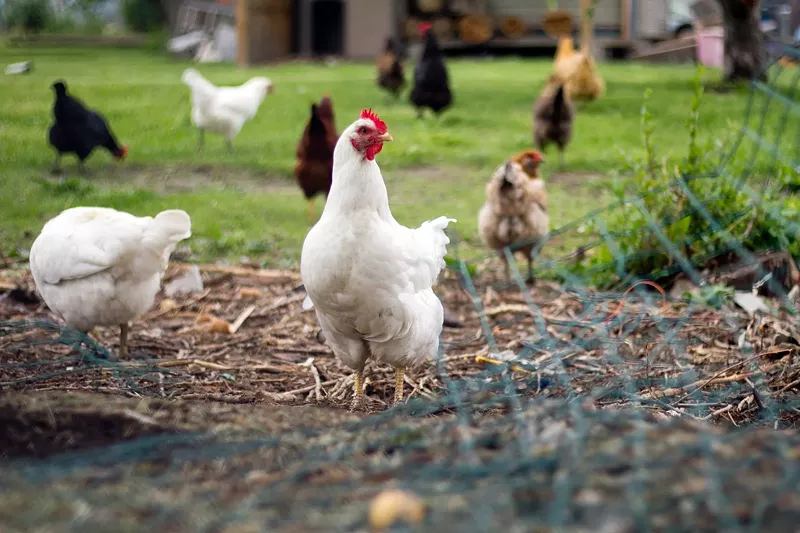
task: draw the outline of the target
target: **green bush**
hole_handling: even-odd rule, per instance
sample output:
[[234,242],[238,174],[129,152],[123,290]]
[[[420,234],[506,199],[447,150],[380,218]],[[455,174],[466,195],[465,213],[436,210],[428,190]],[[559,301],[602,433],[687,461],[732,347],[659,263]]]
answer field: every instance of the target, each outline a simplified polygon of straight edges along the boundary
[[149,32],[161,28],[165,24],[166,20],[165,14],[160,0],[124,0],[123,6],[123,16],[126,24],[132,31],[143,33]]
[[708,260],[733,251],[738,245],[751,252],[780,249],[789,251],[796,259],[800,254],[796,228],[800,206],[798,197],[788,193],[797,178],[796,173],[787,168],[780,169],[763,185],[747,185],[751,194],[746,193],[744,169],[730,168],[716,175],[716,166],[708,154],[718,153],[720,148],[698,141],[698,127],[703,90],[700,70],[694,81],[694,92],[687,121],[688,151],[686,158],[672,169],[657,157],[654,142],[656,131],[648,105],[651,90],[645,91],[641,117],[645,158],[631,162],[632,178],[616,180],[611,189],[619,205],[593,220],[589,229],[603,244],[590,251],[585,260],[573,267],[576,273],[589,278],[597,286],[604,288],[624,286],[636,279],[660,279],[680,270],[701,270]]
[[2,18],[5,26],[9,28],[23,29],[26,33],[38,33],[46,28],[51,18],[51,12],[48,0],[8,0],[3,7],[2,12]]

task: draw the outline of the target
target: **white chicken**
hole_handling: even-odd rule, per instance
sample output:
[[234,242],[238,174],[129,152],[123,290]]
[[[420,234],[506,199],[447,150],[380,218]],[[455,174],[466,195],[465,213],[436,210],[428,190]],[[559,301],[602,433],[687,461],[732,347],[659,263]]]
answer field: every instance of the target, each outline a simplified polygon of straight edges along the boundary
[[273,91],[273,85],[270,79],[265,77],[254,77],[238,87],[216,87],[193,68],[187,68],[182,75],[182,82],[190,88],[192,105],[191,121],[199,130],[198,150],[202,149],[204,142],[204,134],[206,130],[223,135],[226,139],[229,150],[233,151],[233,141],[246,122],[255,116],[265,97]]
[[368,358],[394,366],[396,370],[395,403],[403,399],[404,370],[436,357],[443,324],[443,307],[432,288],[443,266],[448,238],[444,231],[453,218],[441,217],[425,222],[417,230],[402,226],[393,217],[389,207],[387,192],[380,169],[374,158],[385,142],[393,140],[384,123],[370,110],[363,110],[359,119],[342,132],[334,151],[332,186],[322,214],[305,239],[301,257],[301,275],[308,295],[306,307],[313,306],[326,341],[340,360],[355,371],[353,410],[361,408],[364,402],[363,373]]
[[63,318],[68,326],[87,334],[96,326],[121,326],[119,355],[124,358],[127,354],[128,322],[141,316],[152,306],[170,255],[178,242],[191,236],[191,223],[188,214],[181,210],[166,210],[153,217],[139,217],[109,208],[91,207],[76,207],[65,210],[45,224],[30,251],[30,265],[36,288],[49,308]]

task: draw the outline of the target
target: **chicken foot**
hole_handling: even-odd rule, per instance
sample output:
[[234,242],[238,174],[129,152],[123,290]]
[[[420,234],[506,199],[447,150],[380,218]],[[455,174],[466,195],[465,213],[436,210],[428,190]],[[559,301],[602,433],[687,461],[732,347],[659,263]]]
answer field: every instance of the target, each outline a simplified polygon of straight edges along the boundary
[[405,367],[397,367],[396,370],[396,380],[395,387],[394,404],[400,403],[403,398],[404,379],[405,373]]
[[564,166],[564,157],[563,148],[559,146],[559,170],[563,172]]
[[232,142],[232,140],[228,139],[227,142],[227,146],[228,150],[230,153],[234,153],[234,148]]
[[197,151],[199,152],[203,149],[204,145],[204,130],[201,128],[199,128],[198,145]]
[[351,406],[350,411],[358,411],[363,409],[365,399],[364,394],[363,379],[363,375],[364,371],[363,368],[355,373],[354,382],[354,394]]

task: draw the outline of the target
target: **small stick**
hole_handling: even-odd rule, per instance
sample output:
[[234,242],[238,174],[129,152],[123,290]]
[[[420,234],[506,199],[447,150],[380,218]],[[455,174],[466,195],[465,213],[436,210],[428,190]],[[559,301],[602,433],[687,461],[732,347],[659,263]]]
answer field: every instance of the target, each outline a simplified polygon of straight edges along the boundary
[[194,359],[181,359],[179,360],[166,361],[159,363],[158,367],[166,368],[180,366],[186,366],[194,364],[207,368],[215,370],[233,370],[233,367],[222,365],[215,363]]
[[243,324],[254,311],[257,307],[254,305],[250,305],[241,313],[230,327],[230,334],[235,334]]
[[[317,385],[316,384],[307,386],[293,390],[279,393],[275,396],[282,397],[291,396],[302,393],[306,393],[310,391],[314,390]],[[344,376],[336,379],[320,383],[320,386],[332,385],[344,379]]]
[[211,362],[194,359],[192,362],[197,365],[203,367],[214,370],[218,370],[222,371],[229,370],[233,370],[233,367],[231,367]]
[[729,405],[711,412],[710,414],[697,419],[699,420],[708,420],[714,417],[728,412],[734,408],[733,404],[729,404]]

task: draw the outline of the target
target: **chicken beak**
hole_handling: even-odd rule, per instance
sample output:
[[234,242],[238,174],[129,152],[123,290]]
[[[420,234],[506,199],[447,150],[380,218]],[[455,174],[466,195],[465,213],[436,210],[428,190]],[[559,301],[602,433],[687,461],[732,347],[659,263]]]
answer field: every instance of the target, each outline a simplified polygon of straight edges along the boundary
[[384,133],[378,136],[378,140],[382,142],[388,142],[393,141],[393,139],[391,135],[387,132]]

